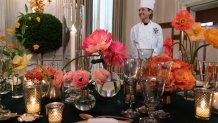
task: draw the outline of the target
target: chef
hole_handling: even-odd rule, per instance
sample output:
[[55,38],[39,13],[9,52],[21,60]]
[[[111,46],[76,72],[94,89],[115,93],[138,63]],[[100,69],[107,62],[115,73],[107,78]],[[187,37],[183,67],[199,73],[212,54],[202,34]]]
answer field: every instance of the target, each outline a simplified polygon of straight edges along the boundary
[[[153,56],[160,54],[162,50],[163,42],[162,27],[161,29],[160,25],[152,21],[153,11],[155,0],[141,0],[140,3],[139,10],[138,8],[139,16],[141,22],[135,25],[131,28],[130,37],[130,52],[129,52],[132,57],[138,57],[137,49],[153,49]],[[149,51],[147,53],[149,56]]]

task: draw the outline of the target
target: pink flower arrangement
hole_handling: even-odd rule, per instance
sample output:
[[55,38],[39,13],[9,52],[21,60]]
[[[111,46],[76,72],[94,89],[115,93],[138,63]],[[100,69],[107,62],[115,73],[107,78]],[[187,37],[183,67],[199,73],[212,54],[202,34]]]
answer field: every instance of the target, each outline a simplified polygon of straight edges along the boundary
[[105,83],[110,74],[110,72],[102,68],[99,69],[94,72],[94,75],[92,75],[92,81],[93,79],[96,83],[101,84]]
[[124,46],[121,42],[117,41],[112,41],[112,34],[104,30],[102,30],[98,29],[89,36],[84,40],[83,39],[83,44],[82,49],[86,51],[86,54],[90,55],[94,53],[99,53],[99,54],[105,63],[110,64],[114,66],[122,66],[123,60],[124,58],[125,60],[128,56],[126,55],[127,47]]
[[104,30],[99,30],[101,29],[94,31],[93,33],[84,40],[83,39],[82,49],[84,49],[87,53],[89,55],[93,53],[101,51],[105,51],[110,45],[112,40],[111,41],[112,37],[112,34]]

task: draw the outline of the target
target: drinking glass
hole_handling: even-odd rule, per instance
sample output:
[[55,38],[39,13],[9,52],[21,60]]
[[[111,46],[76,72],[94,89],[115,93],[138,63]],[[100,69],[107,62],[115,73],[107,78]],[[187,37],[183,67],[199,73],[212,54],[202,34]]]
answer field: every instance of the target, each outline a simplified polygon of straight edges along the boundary
[[155,109],[159,103],[160,99],[161,94],[162,96],[163,89],[162,91],[164,83],[157,78],[158,77],[152,76],[148,76],[144,78],[141,82],[141,87],[143,92],[144,100],[145,107],[147,108],[148,113],[148,117],[143,117],[139,119],[139,123],[158,123],[158,120],[154,117],[155,113]]
[[7,74],[9,70],[9,68],[10,60],[8,59],[1,59],[0,62],[0,115],[3,114],[10,112],[9,110],[5,109],[4,108],[4,107],[1,103],[1,95],[6,94],[9,92],[9,87],[7,83],[6,82],[7,76],[8,76]]
[[125,100],[126,98],[128,102],[129,100],[129,108],[127,110],[123,111],[122,110],[122,114],[126,117],[133,118],[138,116],[140,114],[134,110],[133,111],[132,104],[135,100],[136,83],[136,78],[138,66],[138,60],[133,58],[129,58],[124,61],[124,76],[125,80],[124,78],[125,88]]
[[[138,86],[135,88],[139,88],[138,90],[140,90],[140,86],[140,84],[139,84],[142,78],[143,78],[143,74],[147,66],[146,67],[146,63],[150,57],[152,57],[154,49],[142,49],[138,48],[137,50],[138,54],[138,68],[139,68],[137,73],[137,77],[138,81],[136,86]],[[147,109],[146,111],[146,107],[142,106],[139,107],[135,109],[137,110],[137,111],[142,113],[146,113]],[[138,92],[141,94],[141,91]]]

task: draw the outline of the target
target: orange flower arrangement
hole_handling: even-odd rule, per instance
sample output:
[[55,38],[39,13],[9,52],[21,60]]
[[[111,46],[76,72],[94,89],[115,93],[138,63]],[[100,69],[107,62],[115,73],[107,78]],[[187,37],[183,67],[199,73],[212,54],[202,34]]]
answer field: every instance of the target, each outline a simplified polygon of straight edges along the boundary
[[194,23],[189,30],[186,31],[191,41],[195,41],[204,40],[204,35],[205,29],[201,27],[201,23]]
[[[156,63],[161,62],[168,62],[172,61],[173,62],[171,67],[171,71],[170,72],[169,77],[166,82],[165,91],[172,91],[176,86],[176,88],[185,89],[192,89],[195,84],[195,79],[193,75],[192,74],[192,65],[189,64],[178,59],[174,60],[167,56],[163,56],[159,55],[157,56],[153,56],[155,57],[150,58],[147,64],[147,66],[144,74],[147,76],[148,75],[157,75],[157,72],[155,68],[156,67]],[[160,75],[167,76],[168,72],[169,71],[158,71],[158,75]]]

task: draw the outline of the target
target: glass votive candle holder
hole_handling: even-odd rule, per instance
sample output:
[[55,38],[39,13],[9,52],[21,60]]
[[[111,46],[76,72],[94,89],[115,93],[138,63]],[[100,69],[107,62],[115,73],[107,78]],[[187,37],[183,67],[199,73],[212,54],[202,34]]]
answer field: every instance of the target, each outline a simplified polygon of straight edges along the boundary
[[41,86],[40,84],[36,84],[30,81],[26,81],[28,82],[25,82],[24,87],[24,97],[25,103],[26,113],[40,113],[41,105]]
[[213,98],[213,90],[204,88],[195,88],[195,117],[198,119],[205,120],[209,120],[211,113],[212,104]]
[[46,115],[47,113],[49,123],[61,123],[62,121],[62,116],[64,107],[64,103],[58,102],[52,102],[54,103],[50,103],[46,105]]

